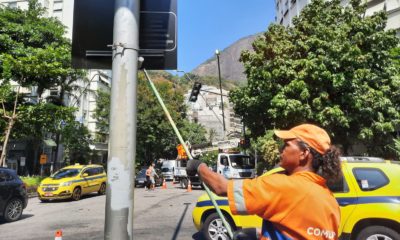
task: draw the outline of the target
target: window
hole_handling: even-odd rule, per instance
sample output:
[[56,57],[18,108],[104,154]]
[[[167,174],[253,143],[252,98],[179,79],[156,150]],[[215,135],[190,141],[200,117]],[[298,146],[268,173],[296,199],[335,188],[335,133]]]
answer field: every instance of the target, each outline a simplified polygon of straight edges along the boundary
[[8,2],[8,7],[13,8],[17,8],[17,2]]
[[221,156],[220,163],[225,166],[228,166],[228,158],[225,156]]
[[358,184],[361,190],[366,191],[370,191],[375,190],[388,184],[390,182],[389,181],[387,177],[380,169],[372,168],[354,168],[353,172],[356,178]]
[[51,88],[50,91],[49,95],[50,93],[50,96],[58,96],[59,94],[58,88]]
[[0,182],[5,182],[13,180],[13,179],[12,175],[11,175],[5,171],[1,171],[0,169]]
[[334,193],[342,193],[349,192],[349,190],[347,182],[344,178],[343,175],[337,182],[328,184],[328,188]]
[[61,0],[56,0],[55,2],[54,0],[53,11],[62,11],[63,3],[63,1]]
[[89,176],[91,176],[99,174],[99,168],[90,168],[86,170],[85,173],[88,173]]

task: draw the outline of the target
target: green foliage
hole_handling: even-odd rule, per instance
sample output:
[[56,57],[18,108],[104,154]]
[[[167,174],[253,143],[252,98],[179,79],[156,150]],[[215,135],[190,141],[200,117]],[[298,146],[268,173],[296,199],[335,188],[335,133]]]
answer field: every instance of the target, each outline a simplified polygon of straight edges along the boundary
[[193,122],[189,122],[189,121],[185,119],[181,119],[183,120],[179,121],[179,125],[177,126],[182,136],[182,137],[185,141],[189,141],[191,145],[204,143],[207,141],[205,136],[207,132],[206,131],[204,127],[198,124]]
[[398,161],[400,158],[400,138],[398,136],[395,138],[393,138],[393,140],[392,144],[387,146],[387,150],[388,148],[389,150],[394,152],[394,157],[392,158],[397,158]]
[[79,162],[83,164],[87,163],[91,151],[89,147],[91,141],[89,133],[86,127],[75,121],[74,113],[76,108],[59,106],[49,103],[40,103],[35,105],[21,105],[18,109],[18,115],[19,121],[17,121],[13,132],[14,138],[33,139],[37,142],[41,141],[46,137],[46,133],[60,134],[62,136],[61,141],[64,145],[68,153],[66,157],[70,159],[71,163]]
[[67,81],[71,82],[75,81],[82,76],[83,72],[79,70],[75,70],[71,68],[71,44],[64,36],[66,29],[59,21],[54,18],[44,18],[45,9],[41,7],[37,0],[29,0],[29,10],[22,10],[18,8],[0,8],[0,63],[1,61],[0,74],[1,78],[7,80],[13,80],[24,86],[37,86],[39,97],[44,90],[54,86],[59,86]]
[[212,166],[216,166],[217,161],[219,152],[217,151],[219,150],[215,150],[213,151],[204,153],[200,158],[200,159],[210,167]]
[[71,164],[78,163],[83,164],[87,164],[90,159],[91,154],[92,150],[90,149],[89,145],[92,141],[88,129],[81,123],[74,121],[66,123],[65,128],[62,128],[62,142],[65,146],[69,155],[65,156],[67,161]]
[[[172,128],[164,112],[143,75],[140,73],[138,81],[137,124],[137,163],[140,165],[145,165],[159,158],[174,159],[177,155],[176,147],[179,141]],[[188,140],[192,144],[204,143],[206,141],[205,136],[206,131],[203,127],[197,124],[188,122],[185,118],[186,116],[186,107],[184,101],[182,89],[177,87],[174,83],[170,81],[170,75],[156,71],[152,72],[152,79],[174,121],[181,133],[184,140]],[[109,123],[110,93],[106,92],[98,92],[97,105],[94,116],[100,124],[99,132],[108,132]]]
[[108,135],[109,131],[109,127],[110,105],[110,92],[102,90],[98,90],[96,96],[96,108],[94,113],[93,116],[97,121],[96,137],[96,141],[101,142],[105,142],[106,140],[106,136]]
[[35,176],[30,177],[26,177],[20,176],[21,180],[26,184],[26,189],[28,194],[33,194],[37,192],[37,188],[39,187],[40,183],[45,177]]
[[268,170],[274,167],[279,161],[279,144],[274,138],[274,132],[270,130],[265,133],[265,135],[259,137],[253,142],[252,146],[257,152],[258,160],[259,158],[257,169],[257,173],[260,174],[264,169],[268,169]]
[[28,186],[36,186],[36,188],[45,177],[36,176],[26,177],[20,176],[22,177],[20,177],[23,182]]
[[28,138],[32,136],[38,139],[42,139],[46,136],[43,135],[48,132],[55,133],[61,133],[62,129],[59,122],[63,121],[68,124],[75,122],[74,113],[75,109],[70,107],[62,107],[49,103],[40,103],[35,105],[23,105],[18,107],[18,115],[19,121],[16,122],[14,134],[13,134],[15,138]]
[[244,51],[241,56],[248,80],[248,86],[230,92],[230,97],[235,107],[235,112],[244,117],[245,124],[249,127],[254,137],[263,135],[267,129],[286,128],[305,122],[319,124],[330,132],[334,143],[342,145],[346,154],[348,147],[357,142],[365,143],[370,154],[385,155],[384,148],[392,139],[391,134],[399,123],[400,91],[399,70],[389,56],[391,50],[399,44],[394,31],[385,31],[386,16],[383,11],[364,18],[365,5],[360,5],[360,0],[353,0],[349,6],[342,7],[339,0],[327,1],[315,0],[305,7],[299,17],[293,20],[293,28],[272,24],[264,34],[253,43],[254,52]]

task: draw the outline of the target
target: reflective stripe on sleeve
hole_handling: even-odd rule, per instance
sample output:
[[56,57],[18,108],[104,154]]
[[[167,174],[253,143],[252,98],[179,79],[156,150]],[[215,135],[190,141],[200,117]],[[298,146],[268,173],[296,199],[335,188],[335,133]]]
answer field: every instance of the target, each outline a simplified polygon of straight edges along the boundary
[[237,214],[247,214],[247,211],[243,194],[243,180],[235,180],[233,184],[233,193],[235,205],[237,212]]

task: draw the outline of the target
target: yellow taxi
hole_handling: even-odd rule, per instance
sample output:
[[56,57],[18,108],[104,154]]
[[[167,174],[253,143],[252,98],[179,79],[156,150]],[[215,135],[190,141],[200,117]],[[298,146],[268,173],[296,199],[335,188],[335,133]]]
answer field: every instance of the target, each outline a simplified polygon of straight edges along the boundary
[[75,165],[68,166],[61,169],[49,177],[44,179],[42,181],[37,189],[39,199],[43,202],[54,199],[66,199],[70,198],[76,201],[80,199],[83,195],[94,192],[98,192],[99,195],[105,194],[106,188],[106,174],[102,165],[81,165],[77,164]]
[[[340,239],[369,240],[400,240],[400,166],[399,162],[387,161],[379,158],[363,157],[342,157],[342,164],[343,177],[340,181],[329,187],[334,194],[341,208],[341,224],[339,229]],[[202,232],[207,240],[220,240],[229,239],[227,232],[206,193],[199,197],[192,214],[195,227]],[[233,215],[230,211],[227,198],[214,196],[216,201],[231,227],[234,231],[241,228],[261,228],[262,224],[262,218],[254,215]],[[278,168],[265,173],[270,174],[282,172],[283,168]]]

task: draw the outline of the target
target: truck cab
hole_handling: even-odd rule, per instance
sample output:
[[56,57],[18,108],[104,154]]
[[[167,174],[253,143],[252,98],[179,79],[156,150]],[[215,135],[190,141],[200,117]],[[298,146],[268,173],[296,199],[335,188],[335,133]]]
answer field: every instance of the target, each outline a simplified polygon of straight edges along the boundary
[[169,180],[173,181],[174,179],[174,173],[176,162],[176,160],[166,160],[164,161],[163,161],[161,169],[163,177],[165,180]]
[[218,155],[217,168],[217,172],[229,179],[253,178],[255,177],[255,160],[249,156],[245,154],[239,153],[220,153]]

